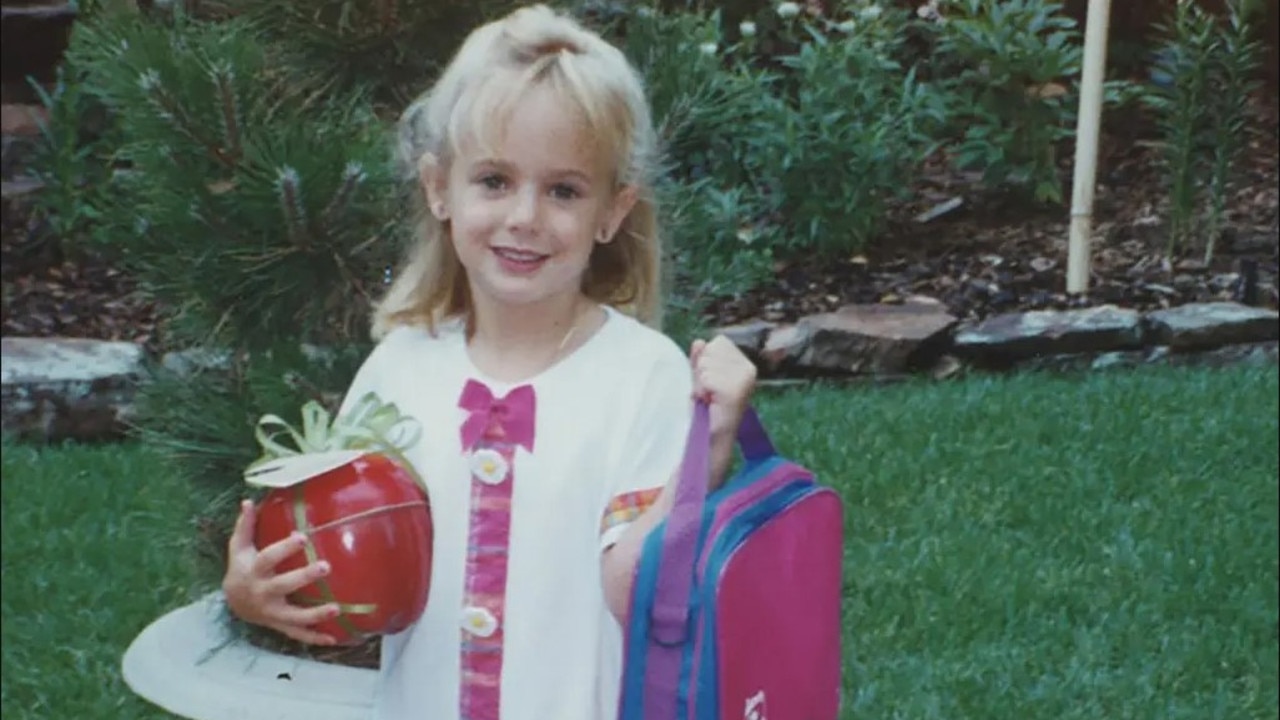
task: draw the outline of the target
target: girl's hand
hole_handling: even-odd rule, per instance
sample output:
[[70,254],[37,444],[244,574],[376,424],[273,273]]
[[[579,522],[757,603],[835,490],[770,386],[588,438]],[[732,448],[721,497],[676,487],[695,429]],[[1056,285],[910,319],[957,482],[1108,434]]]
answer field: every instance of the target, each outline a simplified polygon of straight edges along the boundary
[[711,488],[716,488],[723,482],[732,459],[738,429],[755,387],[757,368],[734,343],[724,336],[718,336],[709,342],[698,340],[694,341],[690,352],[694,375],[694,397],[708,403],[711,437]]
[[252,539],[255,523],[255,509],[251,501],[245,501],[228,544],[228,566],[223,582],[223,591],[229,608],[243,621],[270,628],[300,642],[317,645],[333,645],[335,641],[333,637],[310,630],[308,626],[336,616],[339,608],[333,603],[312,608],[304,608],[291,604],[287,599],[289,595],[328,573],[327,563],[320,562],[281,574],[275,574],[275,568],[280,562],[303,549],[306,539],[298,533],[258,551]]

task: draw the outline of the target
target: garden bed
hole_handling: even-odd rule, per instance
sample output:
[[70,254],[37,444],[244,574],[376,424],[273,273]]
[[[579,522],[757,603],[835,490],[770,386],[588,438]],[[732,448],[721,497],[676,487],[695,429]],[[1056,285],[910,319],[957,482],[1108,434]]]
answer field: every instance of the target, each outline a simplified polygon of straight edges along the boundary
[[[979,320],[1005,312],[1115,305],[1142,311],[1216,300],[1236,300],[1273,309],[1280,307],[1277,279],[1280,262],[1280,151],[1275,130],[1278,120],[1276,98],[1270,97],[1255,106],[1247,171],[1248,185],[1237,189],[1219,251],[1208,266],[1195,257],[1169,259],[1164,253],[1166,202],[1157,150],[1130,127],[1113,133],[1103,145],[1095,213],[1094,279],[1087,295],[1071,297],[1065,291],[1068,207],[1031,207],[981,190],[977,179],[941,170],[925,177],[909,202],[896,207],[893,224],[865,255],[836,259],[806,258],[776,263],[774,277],[740,296],[713,299],[702,320],[711,328],[760,319],[783,323],[852,303],[897,303],[913,295],[934,298],[961,320]],[[157,309],[134,280],[103,257],[90,254],[63,256],[39,240],[44,230],[28,211],[31,194],[7,200],[0,249],[4,295],[2,326],[4,336],[77,337],[138,342],[155,352],[166,350]],[[929,222],[917,222],[917,216],[958,197],[961,206]],[[1242,280],[1241,271],[1256,272],[1256,285],[1250,288]]]
[[[833,261],[812,257],[778,265],[774,280],[740,297],[714,301],[707,319],[714,327],[759,319],[784,323],[852,303],[895,303],[913,295],[935,298],[960,320],[981,320],[1000,313],[1034,310],[1058,310],[1111,304],[1142,311],[1167,308],[1191,303],[1233,299],[1273,309],[1280,305],[1277,283],[1280,240],[1280,147],[1277,143],[1278,104],[1273,96],[1255,106],[1246,168],[1242,174],[1250,181],[1233,195],[1229,221],[1212,262],[1205,264],[1200,257],[1169,258],[1165,251],[1167,202],[1158,149],[1133,128],[1121,128],[1103,142],[1094,212],[1093,279],[1085,296],[1069,296],[1065,290],[1069,207],[1031,207],[981,190],[977,180],[960,173],[936,172],[916,188],[914,200],[895,211],[896,221],[867,254]],[[964,203],[957,209],[925,224],[915,219],[955,197]],[[1256,289],[1243,287],[1241,269],[1256,271]]]

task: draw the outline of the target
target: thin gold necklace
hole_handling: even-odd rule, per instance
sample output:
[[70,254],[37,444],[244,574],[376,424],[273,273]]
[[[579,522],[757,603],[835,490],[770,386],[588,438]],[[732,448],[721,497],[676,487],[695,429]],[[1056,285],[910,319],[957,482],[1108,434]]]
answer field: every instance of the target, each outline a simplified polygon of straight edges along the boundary
[[583,319],[588,313],[579,311],[570,327],[551,356],[547,360],[543,370],[544,371],[555,365],[561,358],[563,352],[570,341],[573,337],[580,326]]
[[563,338],[558,347],[555,355],[553,355],[553,362],[557,359],[576,332],[587,312],[579,311],[565,336]]

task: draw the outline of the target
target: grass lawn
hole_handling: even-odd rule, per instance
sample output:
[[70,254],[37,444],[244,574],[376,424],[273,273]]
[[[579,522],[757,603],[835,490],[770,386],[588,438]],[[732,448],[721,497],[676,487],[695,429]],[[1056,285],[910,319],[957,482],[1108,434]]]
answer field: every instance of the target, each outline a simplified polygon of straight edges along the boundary
[[0,716],[25,720],[155,720],[174,717],[133,696],[119,675],[120,659],[127,645],[152,619],[192,599],[192,551],[187,547],[194,532],[184,518],[191,497],[182,483],[156,473],[151,454],[136,446],[72,447],[41,450],[6,443],[3,449],[3,568],[2,621],[3,690],[0,694]]
[[[1269,368],[1220,371],[1159,370],[1071,379],[1033,376],[872,389],[804,389],[761,398],[761,410],[779,445],[843,491],[847,500],[846,718],[868,719],[1037,720],[1276,718],[1278,602],[1280,372]],[[39,450],[6,444],[3,455],[3,714],[4,718],[167,719],[132,696],[118,677],[119,659],[127,644],[149,621],[192,597],[186,509],[190,499],[181,483],[153,472],[149,452],[136,446]]]

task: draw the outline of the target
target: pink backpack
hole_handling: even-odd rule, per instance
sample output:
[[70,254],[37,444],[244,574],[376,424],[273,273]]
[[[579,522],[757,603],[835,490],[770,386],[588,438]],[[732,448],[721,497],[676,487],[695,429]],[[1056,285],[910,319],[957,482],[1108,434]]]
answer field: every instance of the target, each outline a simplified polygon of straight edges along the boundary
[[836,492],[816,484],[810,471],[777,455],[755,412],[748,410],[737,439],[745,461],[743,469],[715,492],[707,495],[709,436],[707,406],[698,402],[671,513],[647,538],[637,569],[625,633],[626,651],[618,720],[837,720],[841,703],[841,605],[843,554],[843,504]]

